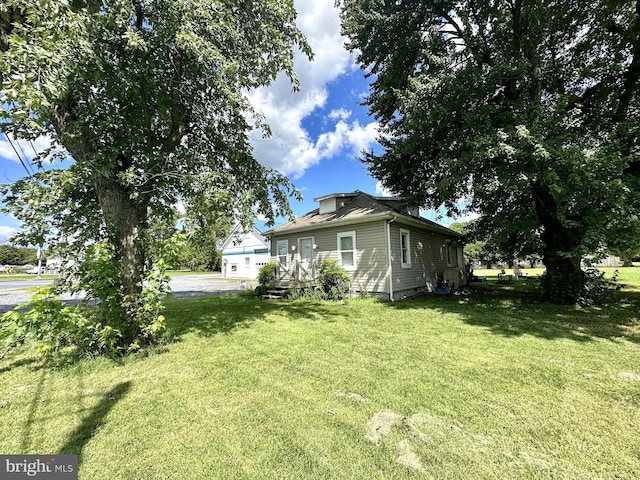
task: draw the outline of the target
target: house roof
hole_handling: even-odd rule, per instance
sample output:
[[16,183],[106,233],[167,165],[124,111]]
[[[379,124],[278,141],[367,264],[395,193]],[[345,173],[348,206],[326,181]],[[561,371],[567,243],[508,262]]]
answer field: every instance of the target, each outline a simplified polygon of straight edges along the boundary
[[242,246],[242,238],[252,234],[256,241],[257,242],[263,244],[267,249],[269,246],[269,242],[263,233],[254,226],[250,230],[244,231],[241,224],[237,223],[231,231],[228,237],[226,238],[221,247],[221,251],[240,246]]
[[421,217],[408,214],[406,210],[401,210],[401,203],[399,197],[375,197],[357,190],[348,194],[331,194],[320,197],[316,201],[327,199],[334,196],[350,198],[343,206],[339,206],[334,212],[320,213],[319,207],[285,224],[272,229],[264,233],[265,236],[270,236],[314,230],[335,226],[349,225],[394,218],[401,223],[410,224],[422,228],[456,237],[461,237],[458,233],[434,222]]

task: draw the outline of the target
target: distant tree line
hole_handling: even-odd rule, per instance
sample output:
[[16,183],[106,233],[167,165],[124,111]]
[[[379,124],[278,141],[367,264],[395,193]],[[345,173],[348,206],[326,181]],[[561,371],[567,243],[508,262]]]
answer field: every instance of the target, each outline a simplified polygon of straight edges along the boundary
[[37,250],[33,248],[21,247],[17,247],[10,245],[0,245],[0,265],[20,265],[33,264],[37,263]]
[[[540,241],[535,242],[535,236],[531,237],[528,248],[518,253],[515,244],[517,240],[510,236],[505,236],[479,229],[477,221],[453,222],[449,228],[463,235],[465,259],[469,262],[489,268],[500,265],[506,265],[510,268],[518,266],[533,268],[542,264],[543,257],[543,247]],[[634,262],[640,262],[640,235],[633,241],[632,239],[620,241],[616,244],[612,243],[609,248],[601,252],[592,252],[600,258],[609,255],[618,256],[625,267],[632,267]]]

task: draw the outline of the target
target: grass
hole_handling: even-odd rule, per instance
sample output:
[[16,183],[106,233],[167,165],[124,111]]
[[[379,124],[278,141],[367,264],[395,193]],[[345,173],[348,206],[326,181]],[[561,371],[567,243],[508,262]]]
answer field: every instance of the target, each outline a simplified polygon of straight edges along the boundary
[[118,362],[92,358],[72,365],[50,365],[26,349],[0,361],[0,447],[2,453],[79,453],[81,479],[213,479],[402,479],[423,478],[446,479],[631,479],[640,477],[640,282],[624,290],[625,300],[620,307],[582,309],[541,304],[506,290],[470,291],[468,295],[407,300],[392,304],[358,299],[343,305],[317,302],[267,302],[241,295],[170,301],[166,313],[173,342]]
[[167,272],[170,277],[180,276],[195,275],[193,274],[200,275],[220,275],[221,271],[212,272],[214,271],[204,271],[184,270],[168,270]]
[[51,280],[58,278],[58,275],[48,274],[42,274],[39,279],[37,275],[21,274],[0,274],[0,282],[14,281],[23,280],[38,280],[42,279]]

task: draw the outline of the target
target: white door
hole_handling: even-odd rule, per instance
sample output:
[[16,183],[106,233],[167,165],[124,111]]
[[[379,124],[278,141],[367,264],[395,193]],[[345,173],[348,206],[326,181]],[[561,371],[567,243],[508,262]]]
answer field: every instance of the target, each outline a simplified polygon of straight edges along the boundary
[[312,236],[308,238],[303,238],[299,240],[300,248],[300,280],[312,280],[314,275],[313,276],[313,272],[314,248],[313,250],[314,240]]

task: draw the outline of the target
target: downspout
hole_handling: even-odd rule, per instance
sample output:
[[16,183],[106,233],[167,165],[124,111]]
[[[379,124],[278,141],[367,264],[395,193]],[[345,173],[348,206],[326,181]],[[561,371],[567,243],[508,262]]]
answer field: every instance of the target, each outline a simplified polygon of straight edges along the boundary
[[389,290],[389,298],[391,302],[394,302],[393,279],[392,257],[391,254],[391,236],[390,227],[391,223],[395,221],[398,218],[395,216],[390,220],[388,220],[387,225],[387,242],[388,264]]

